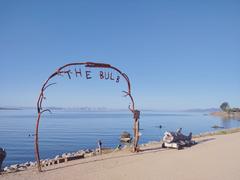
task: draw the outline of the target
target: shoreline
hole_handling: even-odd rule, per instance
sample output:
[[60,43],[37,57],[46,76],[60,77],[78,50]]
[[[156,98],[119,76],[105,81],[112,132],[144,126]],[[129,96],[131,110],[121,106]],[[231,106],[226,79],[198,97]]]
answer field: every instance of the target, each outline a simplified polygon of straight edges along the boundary
[[[125,148],[119,149],[104,148],[101,156],[97,151],[98,150],[87,150],[85,151],[81,150],[77,152],[73,153],[64,153],[64,155],[58,156],[60,155],[57,156],[53,159],[49,159],[41,160],[43,169],[46,168],[50,168],[56,166],[60,164],[63,166],[68,163],[72,161],[72,162],[79,161],[87,159],[94,157],[98,158],[106,155],[113,154],[119,152],[126,152],[126,151],[130,152],[131,148],[131,146],[126,146]],[[3,168],[6,170],[1,174],[4,176],[10,174],[16,174],[27,171],[32,170],[33,170],[37,171],[36,162],[25,162],[27,163],[13,165]],[[197,140],[203,138],[221,135],[226,135],[236,133],[240,133],[240,127],[238,128],[233,128],[221,130],[211,131],[213,132],[207,132],[201,133],[197,135],[193,135],[193,140]],[[151,141],[149,142],[144,144],[140,144],[139,147],[144,150],[147,147],[156,146],[154,145],[159,145],[159,148],[162,141]],[[53,162],[58,162],[59,163],[55,163]]]
[[133,179],[142,180],[149,179],[153,180],[161,179],[170,180],[174,179],[189,180],[210,180],[214,179],[223,180],[238,180],[240,176],[239,158],[240,146],[240,128],[235,128],[224,133],[218,133],[207,136],[195,137],[198,143],[198,144],[182,150],[168,149],[162,149],[160,146],[160,142],[156,143],[151,143],[141,146],[142,151],[138,153],[131,153],[128,149],[117,151],[113,153],[104,154],[100,156],[96,156],[68,162],[46,167],[43,172],[39,173],[36,168],[28,169],[28,170],[15,173],[4,174],[0,176],[2,180],[22,180],[29,179],[33,180],[46,179],[57,180],[62,179],[75,180],[113,180],[120,180],[124,179],[135,180]]
[[[87,114],[81,115],[73,113],[72,115],[68,116],[68,114],[56,114],[50,115],[46,114],[46,119],[46,123],[53,121],[49,123],[48,127],[44,125],[42,130],[46,131],[46,128],[53,128],[52,134],[53,138],[49,137],[47,141],[45,140],[41,142],[41,148],[50,144],[50,150],[42,148],[41,157],[42,159],[53,158],[57,155],[61,155],[63,153],[74,152],[83,149],[94,149],[97,145],[96,141],[99,139],[103,140],[103,145],[113,148],[120,144],[119,139],[119,135],[123,130],[127,130],[132,134],[131,129],[127,129],[133,125],[129,124],[129,117],[121,114],[114,115],[110,114],[104,115]],[[225,123],[219,118],[211,116],[206,117],[202,113],[192,114],[171,114],[163,113],[161,114],[156,114],[144,117],[141,120],[141,132],[144,136],[141,136],[140,143],[146,143],[149,141],[158,141],[163,137],[163,133],[167,130],[175,131],[175,123],[178,123],[185,129],[182,130],[186,133],[192,130],[194,135],[202,132],[219,130],[221,128],[212,128],[216,125],[224,126],[226,128],[240,126],[240,121],[232,120]],[[23,143],[16,143],[16,139],[18,139],[14,133],[10,134],[11,138],[8,140],[3,139],[3,146],[8,152],[8,156],[4,162],[3,167],[18,164],[24,163],[27,161],[35,161],[33,150],[33,145],[31,142],[34,138],[34,131],[33,126],[24,129],[24,126],[28,126],[28,121],[34,117],[27,110],[26,112],[13,114],[11,112],[4,114],[0,118],[4,124],[8,125],[10,121],[16,124],[20,121],[22,121],[21,126],[16,127],[10,126],[0,128],[2,136],[7,136],[8,131],[19,130],[19,133],[22,137]],[[55,128],[55,124],[60,127],[69,126],[67,131],[71,129],[75,134],[75,137],[68,133],[64,134],[65,130]],[[90,120],[94,123],[94,129],[93,126],[88,127],[85,123],[81,124],[86,118]],[[100,121],[96,118],[103,118],[103,127],[96,127],[98,126],[96,122]],[[86,137],[82,138],[82,132],[79,131],[84,125],[84,129]],[[115,132],[113,128],[121,126],[121,130],[119,132]],[[99,131],[100,134],[94,132],[96,128],[99,128],[103,133]],[[110,118],[113,118],[113,121],[120,121],[115,124],[109,121]],[[68,121],[61,120],[66,117],[72,119]],[[168,124],[168,119],[175,122]],[[189,119],[189,123],[183,120],[185,119]],[[31,152],[26,152],[25,149],[30,150],[31,148]],[[65,146],[59,148],[58,144]],[[60,133],[56,137],[54,133]],[[122,121],[127,122],[121,125]],[[109,136],[104,135],[105,131]],[[64,139],[71,139],[70,142]],[[57,118],[63,118],[59,121]],[[154,119],[150,121],[147,119]],[[145,128],[143,124],[147,125]],[[42,134],[38,135],[42,137]],[[72,143],[71,141],[75,142],[77,143]],[[195,122],[192,121],[193,118]],[[64,141],[61,140],[62,137]],[[79,118],[79,120],[75,119]],[[56,143],[54,138],[56,139]]]
[[240,112],[229,112],[231,113],[220,111],[216,111],[218,112],[214,112],[210,113],[210,115],[220,117],[227,120],[228,119],[236,119],[240,120]]

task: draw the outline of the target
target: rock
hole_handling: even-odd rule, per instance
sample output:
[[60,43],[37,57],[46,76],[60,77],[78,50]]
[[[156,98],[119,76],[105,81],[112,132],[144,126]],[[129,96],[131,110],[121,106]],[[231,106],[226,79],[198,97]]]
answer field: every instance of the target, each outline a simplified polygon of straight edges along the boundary
[[10,168],[16,169],[20,167],[20,165],[18,164],[13,164],[15,165],[11,165]]
[[83,152],[88,153],[90,153],[94,151],[90,149],[87,149]]
[[212,128],[224,128],[224,127],[216,125],[213,125]]
[[123,132],[122,133],[120,137],[120,141],[126,143],[130,143],[132,139],[130,135],[130,133],[129,133],[125,131]]
[[31,165],[30,162],[26,162],[25,164],[24,162],[24,166],[29,167]]
[[8,167],[5,167],[4,170],[4,172],[10,173],[19,171],[20,166],[18,165],[20,164],[15,164]]
[[85,151],[84,150],[80,150],[76,152],[78,153],[82,154],[80,153],[85,153]]
[[11,167],[5,167],[4,169],[4,173],[5,172],[9,173],[13,171],[9,168]]
[[17,169],[21,171],[26,170],[27,167],[25,166],[21,166]]
[[122,131],[121,138],[130,138],[130,133],[129,133],[125,131],[123,133]]
[[120,142],[125,143],[130,143],[132,140],[132,138],[120,138]]
[[71,153],[67,153],[66,157],[69,158],[67,157],[72,157],[74,155]]
[[42,165],[46,164],[46,162],[47,161],[43,160],[41,162]]
[[80,150],[76,152],[77,155],[81,155],[86,153],[85,152],[84,150]]
[[73,153],[65,153],[61,155],[63,156],[61,157],[66,158],[74,156],[71,154]]
[[31,167],[36,166],[36,162],[34,162],[30,161],[29,164],[30,162],[30,166],[33,166]]
[[43,165],[48,164],[50,160],[51,159],[44,159],[46,160],[42,160],[41,163]]
[[89,153],[85,153],[84,157],[92,157],[96,155],[96,153],[95,152],[91,152]]
[[48,162],[48,165],[53,165],[54,164],[54,160],[52,159],[51,158]]
[[58,156],[55,156],[54,160],[56,160],[62,157],[60,155],[56,155]]
[[120,150],[122,147],[122,145],[120,144],[114,149],[116,150]]
[[62,156],[64,159],[67,155],[67,153],[63,153]]

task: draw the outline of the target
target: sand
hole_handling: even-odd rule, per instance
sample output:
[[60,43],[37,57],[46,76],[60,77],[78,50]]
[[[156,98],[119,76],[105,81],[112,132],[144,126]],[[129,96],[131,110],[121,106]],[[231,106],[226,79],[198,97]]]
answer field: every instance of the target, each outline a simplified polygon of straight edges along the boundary
[[224,135],[220,135],[198,138],[198,144],[189,148],[186,148],[182,150],[168,149],[164,149],[160,148],[160,144],[152,144],[144,147],[144,151],[135,154],[125,150],[108,154],[83,159],[69,162],[49,167],[44,172],[40,173],[35,169],[10,174],[0,175],[1,180],[60,180],[136,180],[207,180],[240,180],[240,132],[236,133]]

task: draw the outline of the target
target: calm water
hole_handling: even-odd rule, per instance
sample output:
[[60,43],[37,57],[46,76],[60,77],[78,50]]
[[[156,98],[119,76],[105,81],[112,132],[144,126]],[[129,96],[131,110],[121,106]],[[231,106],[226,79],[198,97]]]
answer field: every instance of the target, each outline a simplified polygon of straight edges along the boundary
[[[104,146],[115,147],[119,144],[119,136],[123,130],[132,133],[133,122],[132,114],[125,112],[74,112],[54,111],[53,114],[46,114],[41,120],[39,129],[40,147],[40,154],[42,159],[54,157],[56,155],[66,152],[73,152],[82,149],[95,148],[97,140],[101,139]],[[140,138],[140,143],[144,143],[150,141],[158,140],[162,138],[163,134],[166,130],[175,131],[177,128],[182,127],[184,133],[194,132],[192,134],[215,130],[210,127],[216,125],[222,126],[225,128],[240,127],[240,120],[223,120],[217,117],[209,116],[203,113],[172,113],[154,112],[148,113],[141,113],[140,123],[142,136]],[[7,149],[7,157],[3,165],[7,165],[29,161],[34,161],[34,136],[30,135],[35,133],[34,132],[36,117],[35,111],[31,110],[2,111],[0,113],[0,147]],[[162,125],[161,129],[156,126]]]

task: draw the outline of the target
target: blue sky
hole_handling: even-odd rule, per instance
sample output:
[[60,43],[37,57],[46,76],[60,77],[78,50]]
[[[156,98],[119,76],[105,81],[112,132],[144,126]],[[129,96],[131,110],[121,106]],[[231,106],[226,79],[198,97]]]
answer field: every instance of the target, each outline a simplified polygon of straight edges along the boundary
[[[132,84],[132,91],[138,108],[159,109],[178,109],[216,107],[223,101],[227,101],[233,106],[240,106],[240,82],[239,78],[240,56],[240,1],[235,0],[197,1],[99,1],[22,1],[0,0],[0,81],[1,85],[0,92],[0,106],[35,106],[39,91],[43,82],[57,67],[70,62],[92,61],[109,63],[119,68],[129,76]],[[96,79],[88,80],[79,79],[75,81],[62,81],[56,87],[52,88],[46,105],[65,106],[75,107],[80,106],[107,106],[115,108],[123,108],[130,104],[128,100],[121,97],[121,90],[125,89],[124,81],[118,85],[111,82],[100,81]]]

